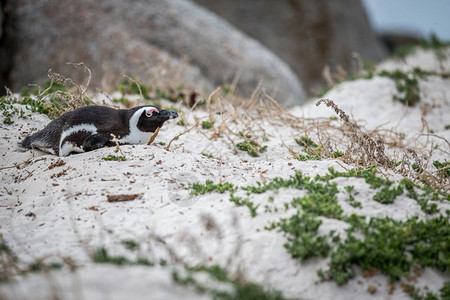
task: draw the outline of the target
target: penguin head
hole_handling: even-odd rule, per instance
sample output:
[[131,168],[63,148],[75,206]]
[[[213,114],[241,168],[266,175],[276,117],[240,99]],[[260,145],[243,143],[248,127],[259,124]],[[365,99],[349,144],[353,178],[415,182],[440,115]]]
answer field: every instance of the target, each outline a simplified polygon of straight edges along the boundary
[[177,112],[170,110],[163,110],[157,107],[153,106],[145,106],[138,109],[136,113],[140,113],[139,119],[137,124],[137,128],[141,131],[146,132],[154,132],[158,127],[162,127],[163,123],[167,120],[177,118],[178,116]]

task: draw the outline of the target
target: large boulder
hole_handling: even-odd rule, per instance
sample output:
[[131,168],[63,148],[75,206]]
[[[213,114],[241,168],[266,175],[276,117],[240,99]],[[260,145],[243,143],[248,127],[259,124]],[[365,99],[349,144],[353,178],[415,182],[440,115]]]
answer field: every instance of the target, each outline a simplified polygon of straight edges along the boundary
[[229,84],[238,77],[237,92],[248,97],[262,81],[262,88],[281,102],[287,104],[300,104],[305,98],[301,83],[287,65],[258,42],[241,33],[228,23],[205,9],[187,0],[133,0],[129,1],[113,0],[102,1],[90,0],[4,0],[3,9],[8,16],[3,33],[6,37],[0,45],[0,56],[10,58],[8,68],[1,68],[0,84],[9,86],[14,90],[30,83],[42,83],[46,78],[48,69],[67,75],[77,81],[85,79],[86,75],[66,67],[65,62],[84,62],[92,71],[91,85],[106,90],[115,87],[124,74],[136,76],[142,81],[151,85],[184,83],[207,92],[212,91],[216,85]]
[[360,0],[343,0],[339,1],[319,0],[312,1],[308,0],[275,1],[271,0],[242,0],[238,1],[218,0],[214,1],[206,0],[193,0],[209,9],[225,19],[246,34],[258,40],[287,63],[307,87],[320,86],[323,81],[322,72],[325,66],[329,65],[334,71],[336,66],[340,65],[349,71],[354,71],[355,59],[351,57],[354,52],[359,54],[362,59],[375,62],[385,57],[386,53],[370,26],[363,6]]

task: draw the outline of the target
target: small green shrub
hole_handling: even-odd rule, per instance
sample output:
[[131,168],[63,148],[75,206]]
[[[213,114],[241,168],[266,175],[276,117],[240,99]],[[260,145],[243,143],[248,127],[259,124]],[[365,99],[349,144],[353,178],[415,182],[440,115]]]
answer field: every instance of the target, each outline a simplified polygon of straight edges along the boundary
[[13,116],[18,114],[20,118],[28,118],[32,116],[30,114],[26,114],[24,110],[20,107],[16,107],[14,104],[24,105],[26,109],[27,109],[33,112],[37,112],[43,114],[49,115],[49,111],[51,110],[51,104],[45,103],[44,102],[27,97],[20,99],[16,98],[12,98],[0,97],[0,110],[5,118],[4,119],[3,123],[9,125],[13,123],[11,119]]
[[[139,83],[135,80],[123,79],[119,84],[117,88],[118,91],[124,95],[140,95],[140,89],[144,98],[144,99],[150,99],[149,94],[151,88],[143,83]],[[126,99],[123,96],[122,99]]]
[[133,240],[123,240],[122,243],[125,247],[127,249],[133,251],[138,249],[140,245],[139,244],[139,243]]
[[356,201],[354,196],[359,193],[354,191],[354,186],[345,186],[345,190],[346,190],[348,194],[348,198],[345,201],[349,203],[352,207],[359,208],[363,207],[362,206],[361,202],[357,201]]
[[261,146],[257,143],[251,140],[249,142],[245,141],[243,141],[239,143],[236,144],[236,146],[239,150],[247,152],[250,156],[254,157],[258,157],[260,152],[261,154],[267,150],[267,146]]
[[333,158],[337,158],[342,157],[345,155],[344,152],[340,151],[341,150],[336,150],[335,152],[334,150],[333,157]]
[[211,180],[206,180],[205,184],[197,183],[188,184],[190,185],[188,187],[191,191],[191,195],[202,195],[208,193],[214,192],[225,193],[226,191],[233,192],[236,190],[236,189],[233,184],[229,183],[220,183],[216,184]]
[[120,156],[116,155],[109,155],[105,157],[103,157],[103,160],[108,161],[125,161],[127,160],[125,156],[121,155]]
[[[267,290],[261,285],[253,282],[249,282],[241,279],[231,277],[225,269],[217,265],[207,266],[190,267],[185,267],[184,274],[176,270],[173,271],[172,276],[174,282],[184,286],[188,286],[194,288],[197,292],[211,295],[212,299],[221,300],[250,300],[254,299],[263,300],[283,300],[285,299],[281,292],[274,290]],[[207,276],[214,281],[227,284],[230,288],[224,289],[219,289],[219,285],[205,284],[196,279],[197,274],[202,274]]]
[[418,77],[421,77],[417,73],[411,72],[406,73],[399,70],[392,71],[394,72],[383,71],[378,74],[379,76],[391,78],[395,83],[398,94],[394,95],[393,99],[405,105],[413,106],[420,101],[420,90],[418,81]]
[[297,159],[300,161],[317,160],[321,160],[321,156],[316,154],[312,155],[308,154],[306,155],[299,155]]
[[439,176],[446,178],[450,177],[450,161],[441,162],[436,160],[437,161],[433,161],[433,166],[437,169],[439,170],[438,173]]
[[260,206],[258,205],[255,206],[254,203],[249,200],[249,198],[244,199],[241,197],[235,196],[232,192],[230,195],[230,201],[234,203],[235,203],[236,206],[247,206],[247,207],[250,211],[251,216],[254,217],[257,215],[257,208]]
[[318,235],[318,229],[322,222],[315,214],[311,214],[298,212],[289,218],[283,218],[278,221],[271,224],[271,226],[265,229],[272,230],[278,228],[285,234],[287,241],[284,246],[293,258],[297,258],[303,261],[307,260],[308,258],[320,256],[326,257],[328,254],[331,248],[327,241],[327,237]]
[[318,146],[311,138],[304,136],[302,136],[298,138],[295,138],[296,143],[301,146],[304,147],[317,148]]
[[202,121],[201,125],[203,129],[211,129],[213,127],[214,123],[213,121],[208,120],[206,121]]
[[[388,276],[392,282],[407,276],[415,263],[423,267],[433,267],[444,272],[450,270],[450,254],[448,250],[450,229],[448,215],[423,221],[413,217],[403,222],[394,220],[390,218],[371,218],[368,224],[357,220],[350,221],[351,227],[347,230],[348,234],[346,240],[338,245],[331,255],[330,269],[325,273],[339,284],[344,284],[356,275],[353,266],[358,265],[364,270],[377,269]],[[364,238],[357,238],[354,233],[362,234]]]

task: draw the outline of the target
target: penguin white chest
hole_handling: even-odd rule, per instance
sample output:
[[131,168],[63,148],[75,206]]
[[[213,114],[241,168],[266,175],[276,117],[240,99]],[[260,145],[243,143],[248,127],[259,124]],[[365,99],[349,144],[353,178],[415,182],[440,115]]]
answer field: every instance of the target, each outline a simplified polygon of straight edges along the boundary
[[130,129],[130,133],[127,135],[123,137],[118,139],[119,143],[124,144],[141,144],[145,143],[149,140],[153,133],[149,132],[145,132],[141,131],[135,127]]

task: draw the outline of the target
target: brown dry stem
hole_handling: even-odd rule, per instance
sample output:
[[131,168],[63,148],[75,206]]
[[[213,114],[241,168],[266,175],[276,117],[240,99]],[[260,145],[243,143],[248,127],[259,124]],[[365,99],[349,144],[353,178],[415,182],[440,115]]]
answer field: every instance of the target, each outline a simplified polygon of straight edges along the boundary
[[157,136],[160,130],[160,127],[157,127],[157,128],[153,134],[150,138],[148,142],[147,141],[147,145],[151,145]]

